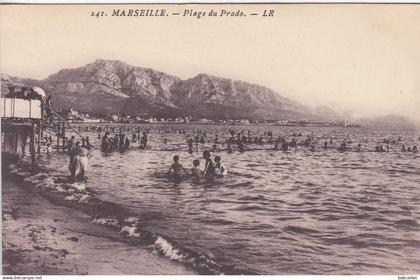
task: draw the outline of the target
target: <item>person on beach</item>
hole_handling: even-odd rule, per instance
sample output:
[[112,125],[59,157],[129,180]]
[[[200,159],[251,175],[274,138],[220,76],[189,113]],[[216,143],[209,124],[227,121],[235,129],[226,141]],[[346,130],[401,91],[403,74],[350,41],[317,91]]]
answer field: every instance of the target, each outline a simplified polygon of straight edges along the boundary
[[418,150],[417,146],[413,146],[412,151],[413,153],[417,153],[418,151]]
[[223,176],[227,175],[227,170],[223,164],[221,162],[221,157],[219,156],[215,156],[215,160],[214,158],[215,164],[215,172],[217,176]]
[[80,142],[77,142],[75,152],[71,160],[69,165],[69,169],[71,174],[71,178],[73,182],[86,182],[87,178],[87,174],[88,160],[89,150],[84,147],[80,147]]
[[71,136],[71,137],[67,145],[67,149],[69,154],[70,154],[74,151],[75,147],[75,136]]
[[[77,152],[77,151],[80,147],[80,143],[81,142],[77,141],[72,145],[72,147],[73,148],[69,149],[70,162],[72,161]],[[71,137],[74,139],[74,136]]]
[[[188,173],[186,169],[179,163],[179,156],[177,155],[176,154],[173,158],[174,163],[171,166],[168,172],[168,175],[171,175],[176,178],[180,178],[182,176],[181,171],[182,171],[186,174],[184,175],[188,175]],[[172,175],[171,173],[172,171]]]
[[204,172],[204,177],[208,179],[214,178],[216,174],[214,164],[211,158],[211,155],[209,151],[205,150],[203,153],[203,158],[206,160]]
[[191,175],[194,177],[199,177],[203,175],[203,171],[199,168],[200,163],[201,162],[197,159],[193,161],[193,167],[191,169]]

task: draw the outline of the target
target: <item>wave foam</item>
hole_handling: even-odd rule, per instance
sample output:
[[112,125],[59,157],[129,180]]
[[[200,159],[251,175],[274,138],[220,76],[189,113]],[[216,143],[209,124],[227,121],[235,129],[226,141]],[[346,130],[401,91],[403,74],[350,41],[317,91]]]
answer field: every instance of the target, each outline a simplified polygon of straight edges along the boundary
[[119,233],[125,235],[133,237],[140,237],[141,234],[138,232],[138,228],[134,226],[130,227],[131,226],[124,226],[120,231]]
[[124,221],[128,223],[137,223],[138,222],[138,218],[133,217],[129,217],[124,220]]
[[73,183],[72,185],[71,183],[69,187],[74,189],[75,191],[80,192],[87,192],[86,185],[85,183]]
[[119,225],[119,223],[117,219],[113,218],[97,218],[93,220],[92,219],[91,223],[96,224],[107,225],[115,227],[118,227]]
[[166,240],[161,237],[158,237],[155,242],[155,244],[159,251],[165,255],[167,257],[172,260],[176,260],[181,261],[179,260],[184,260],[184,256],[182,255],[178,249],[174,248],[174,246]]

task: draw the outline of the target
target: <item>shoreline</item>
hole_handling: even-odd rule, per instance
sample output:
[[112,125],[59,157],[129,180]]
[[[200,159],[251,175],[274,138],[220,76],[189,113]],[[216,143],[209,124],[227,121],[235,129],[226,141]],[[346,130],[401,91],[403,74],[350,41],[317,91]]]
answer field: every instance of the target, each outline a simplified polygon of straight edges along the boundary
[[[151,265],[146,262],[146,268],[137,272],[129,270],[128,274],[198,274],[207,275],[230,274],[255,274],[255,272],[245,270],[229,264],[219,264],[210,257],[206,255],[181,246],[170,237],[158,232],[151,232],[145,227],[141,218],[141,213],[132,212],[123,206],[115,203],[98,199],[85,183],[70,183],[67,176],[49,174],[48,169],[33,168],[27,162],[21,161],[17,164],[13,164],[8,160],[4,160],[2,168],[3,194],[11,204],[10,209],[5,209],[5,203],[3,207],[4,213],[13,213],[15,204],[25,209],[28,201],[33,204],[38,204],[37,209],[27,209],[31,213],[44,208],[54,208],[58,213],[61,208],[64,221],[71,220],[72,216],[65,216],[71,214],[78,213],[71,222],[71,226],[66,229],[81,225],[82,229],[79,233],[105,238],[112,242],[111,247],[118,242],[122,246],[132,249],[141,250],[150,256],[148,260],[153,260]],[[28,219],[41,219],[37,222],[46,225],[36,230],[42,233],[48,225],[57,222],[50,217],[58,214],[41,213]],[[165,267],[149,271],[149,267],[163,262]],[[12,226],[17,219],[3,216],[3,220],[13,221]],[[20,227],[25,229],[33,225],[27,222]],[[106,254],[115,255],[114,250],[109,250]],[[39,245],[35,244],[31,248],[39,249]],[[87,273],[101,274],[100,271],[88,272]],[[43,216],[49,222],[42,222]],[[3,247],[3,253],[10,249]],[[20,243],[15,240],[13,246]],[[82,251],[79,255],[90,252]],[[7,237],[3,229],[3,237]],[[92,235],[91,230],[96,230]],[[80,274],[79,271],[72,274]],[[8,235],[12,235],[9,230]],[[120,261],[124,262],[125,258]],[[103,274],[111,274],[107,272]]]
[[231,126],[248,127],[256,126],[279,127],[300,127],[304,128],[311,127],[331,127],[354,128],[360,128],[364,129],[368,128],[367,126],[357,125],[358,124],[352,125],[324,124],[325,123],[278,123],[274,122],[256,123],[227,123],[213,122],[215,123],[207,122],[192,122],[188,123],[182,122],[163,122],[149,123],[145,122],[140,123],[118,122],[82,122],[75,121],[71,122],[68,122],[69,125],[75,127],[87,127],[91,126],[110,127],[133,127],[156,126],[186,126],[190,125],[203,126],[201,125],[208,126],[217,125],[229,127]]
[[2,185],[3,249],[3,274],[25,274],[58,275],[71,274],[75,275],[96,274],[145,274],[196,274],[192,270],[181,264],[162,257],[154,251],[124,243],[118,232],[106,226],[91,223],[91,216],[77,209],[55,204],[41,194],[34,188],[29,188],[6,172],[3,172]]

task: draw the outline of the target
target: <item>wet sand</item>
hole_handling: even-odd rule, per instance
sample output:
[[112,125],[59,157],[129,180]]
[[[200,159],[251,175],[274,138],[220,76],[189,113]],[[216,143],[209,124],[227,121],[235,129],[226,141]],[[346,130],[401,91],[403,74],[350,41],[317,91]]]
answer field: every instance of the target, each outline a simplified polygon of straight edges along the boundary
[[2,184],[3,252],[3,274],[39,274],[44,275],[85,274],[193,274],[194,272],[179,264],[162,257],[153,252],[116,241],[120,238],[117,233],[106,227],[90,223],[90,216],[78,210],[53,204],[34,190],[8,178],[3,178]]

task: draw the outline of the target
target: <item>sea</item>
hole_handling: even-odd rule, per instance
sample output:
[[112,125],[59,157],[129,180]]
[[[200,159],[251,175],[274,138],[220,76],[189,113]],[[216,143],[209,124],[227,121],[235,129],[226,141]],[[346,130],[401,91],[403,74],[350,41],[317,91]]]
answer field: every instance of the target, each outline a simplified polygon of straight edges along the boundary
[[[420,153],[401,152],[402,145],[420,147],[419,131],[396,129],[392,130],[357,127],[314,127],[195,125],[159,125],[155,124],[122,129],[127,136],[150,129],[148,149],[138,150],[139,142],[133,143],[127,152],[102,153],[99,149],[92,149],[89,160],[88,179],[83,195],[76,196],[74,191],[67,194],[65,199],[99,208],[92,215],[92,222],[115,228],[129,243],[142,249],[154,250],[163,257],[182,263],[201,274],[406,274],[419,272],[420,264]],[[226,176],[209,180],[187,177],[175,180],[167,175],[174,155],[178,155],[183,166],[190,170],[194,159],[200,160],[200,169],[204,168],[203,150],[212,150],[212,157],[219,155],[228,172]],[[281,136],[288,140],[296,138],[301,145],[286,152],[273,149],[274,144],[248,144],[243,152],[228,152],[224,144],[213,145],[215,134],[221,143],[229,134],[228,129],[262,136],[267,131],[273,131],[273,139]],[[68,176],[69,156],[59,151],[47,157],[44,153],[40,160],[42,168],[49,177],[43,183]],[[186,135],[194,136],[201,131],[206,133],[205,143],[194,147],[193,153],[188,152]],[[101,140],[95,131],[82,129],[80,133],[89,137],[91,142],[99,148]],[[384,139],[389,139],[390,152],[374,152],[375,146],[384,144]],[[309,134],[316,142],[315,151],[302,144]],[[344,139],[347,143],[348,151],[339,153],[338,148]],[[328,141],[328,149],[323,148],[324,141]],[[362,151],[355,151],[360,142]]]

